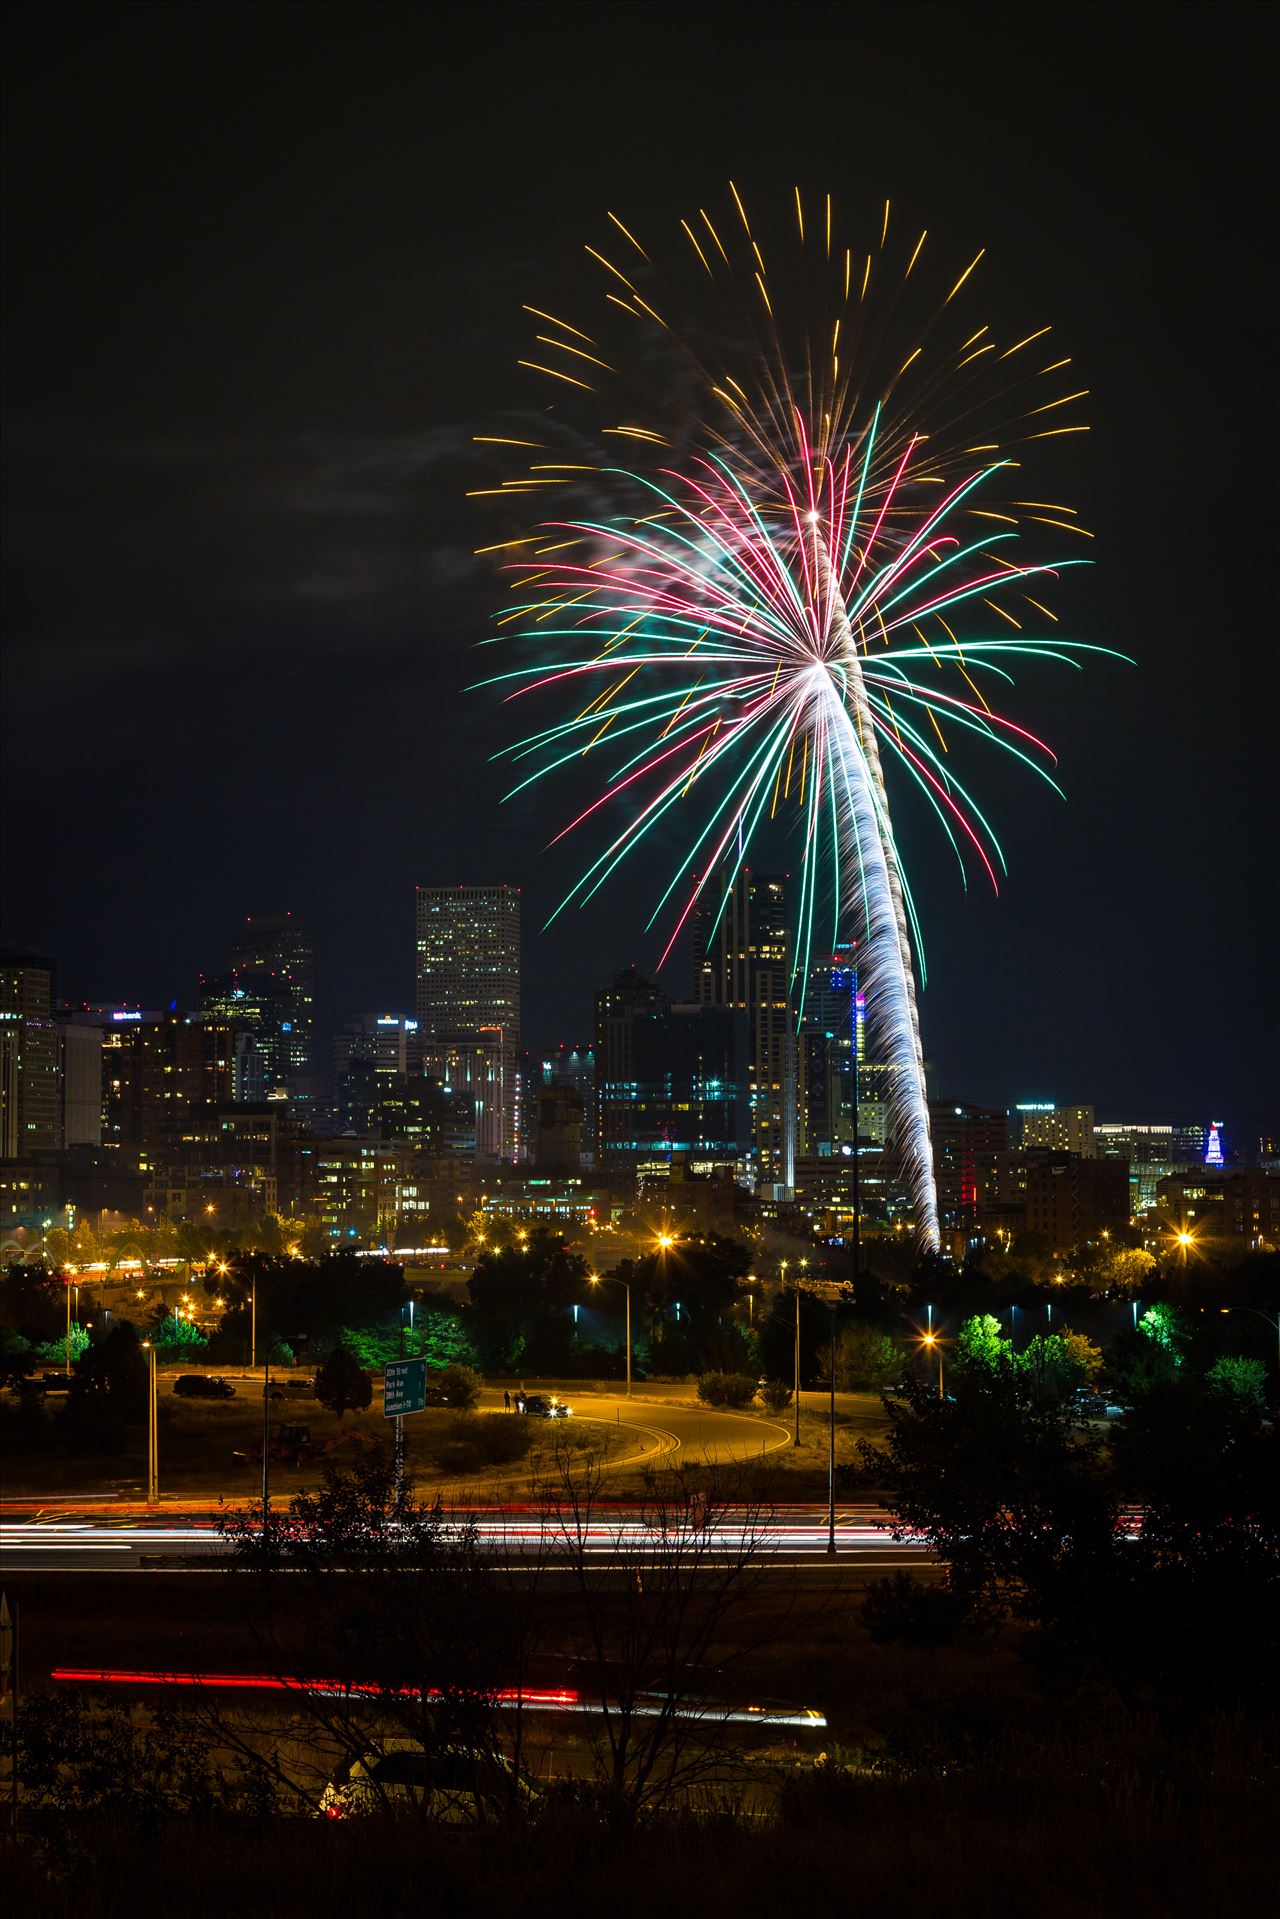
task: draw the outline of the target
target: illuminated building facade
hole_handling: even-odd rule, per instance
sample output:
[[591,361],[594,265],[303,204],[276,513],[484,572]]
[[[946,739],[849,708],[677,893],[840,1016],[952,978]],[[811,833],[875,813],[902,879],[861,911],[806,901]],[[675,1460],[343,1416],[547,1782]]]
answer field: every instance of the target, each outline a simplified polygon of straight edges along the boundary
[[1027,1230],[1045,1237],[1053,1254],[1066,1255],[1083,1244],[1127,1227],[1129,1219],[1129,1170],[1127,1162],[1118,1158],[1085,1158],[1079,1155],[1041,1151],[1027,1155]]
[[971,1234],[976,1224],[979,1212],[994,1195],[997,1159],[1006,1152],[1008,1140],[1007,1116],[1002,1110],[944,1101],[931,1101],[929,1108],[934,1154],[939,1219],[944,1229]]
[[632,1090],[636,1076],[632,1042],[637,1017],[664,1011],[670,1003],[660,986],[642,979],[634,965],[615,976],[612,985],[596,994],[594,1061],[597,1163],[606,1170],[620,1170],[634,1164],[634,1126],[632,1116]]
[[1136,1219],[1151,1211],[1156,1204],[1158,1183],[1171,1172],[1173,1165],[1173,1129],[1170,1124],[1152,1123],[1098,1122],[1094,1128],[1095,1152],[1099,1158],[1127,1160],[1129,1168],[1131,1216]]
[[1021,1120],[1021,1144],[1025,1149],[1074,1154],[1089,1160],[1095,1156],[1094,1125],[1094,1110],[1092,1106],[1069,1106],[1026,1104],[1015,1109]]
[[749,1085],[753,1155],[758,1185],[779,1198],[794,1188],[797,1133],[797,1080],[796,1041],[791,994],[790,950],[785,876],[758,874],[744,865],[729,874],[719,901],[698,908],[693,932],[696,997],[701,1004],[739,1010],[747,1015],[750,1048]]
[[517,1063],[520,1046],[521,992],[520,953],[520,889],[499,883],[485,886],[418,886],[416,897],[416,1011],[426,1070],[456,1091],[470,1092],[476,1100],[476,1154],[480,1158],[515,1162],[522,1154]]
[[611,1163],[653,1167],[653,1161],[668,1164],[675,1157],[732,1161],[749,1156],[752,1147],[750,1030],[744,1008],[679,1004],[638,1011],[630,1016],[625,1052],[627,1077],[607,1082]]
[[55,1151],[60,1144],[59,1109],[58,1041],[52,1008],[52,963],[38,955],[7,949],[0,956],[0,1159],[19,1160],[34,1152]]
[[275,1016],[266,1018],[262,1033],[268,1058],[267,1094],[307,1076],[311,1072],[313,1019],[313,947],[310,933],[293,914],[275,916],[247,915],[244,931],[234,945],[230,957],[232,983],[248,997],[255,997]]

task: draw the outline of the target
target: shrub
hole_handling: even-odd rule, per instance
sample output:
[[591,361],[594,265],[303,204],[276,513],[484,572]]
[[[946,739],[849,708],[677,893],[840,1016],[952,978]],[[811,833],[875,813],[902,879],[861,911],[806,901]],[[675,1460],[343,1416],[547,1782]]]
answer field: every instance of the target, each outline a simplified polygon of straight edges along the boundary
[[432,1386],[438,1389],[451,1409],[466,1412],[473,1410],[479,1401],[484,1382],[482,1375],[469,1366],[455,1363],[442,1367],[430,1375]]
[[766,1409],[773,1413],[781,1413],[791,1404],[793,1397],[793,1387],[785,1381],[774,1379],[767,1379],[759,1389],[759,1396]]
[[436,1450],[434,1456],[437,1467],[443,1472],[462,1475],[478,1470],[481,1462],[478,1449],[468,1441],[457,1440],[444,1443]]
[[[65,1335],[39,1346],[37,1350],[39,1359],[49,1366],[61,1366],[65,1364],[67,1343]],[[89,1348],[90,1340],[86,1328],[74,1322],[71,1328],[70,1347],[72,1365],[76,1364]]]
[[712,1371],[701,1375],[697,1382],[697,1396],[706,1405],[719,1408],[739,1409],[749,1406],[755,1398],[756,1380],[747,1374]]

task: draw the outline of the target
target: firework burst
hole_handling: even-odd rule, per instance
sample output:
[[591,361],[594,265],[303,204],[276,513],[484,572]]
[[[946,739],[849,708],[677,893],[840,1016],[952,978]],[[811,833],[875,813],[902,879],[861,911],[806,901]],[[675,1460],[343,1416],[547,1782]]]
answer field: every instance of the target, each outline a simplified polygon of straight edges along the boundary
[[1086,430],[1062,411],[1083,398],[1038,329],[1008,345],[960,320],[956,302],[982,259],[930,286],[923,233],[892,254],[888,203],[869,250],[836,245],[829,197],[809,216],[797,191],[785,274],[768,277],[762,240],[735,189],[733,222],[681,221],[683,248],[667,274],[612,214],[623,255],[588,249],[604,274],[602,317],[588,328],[536,310],[538,353],[524,362],[551,383],[556,397],[533,437],[485,440],[529,453],[524,471],[482,491],[524,501],[558,488],[565,511],[497,547],[515,593],[496,636],[523,646],[529,661],[491,679],[515,702],[552,693],[573,708],[508,749],[523,774],[508,798],[589,753],[603,761],[598,794],[555,838],[613,822],[604,844],[553,914],[588,902],[661,821],[688,820],[683,853],[648,917],[665,929],[664,962],[698,901],[742,865],[763,823],[788,814],[800,836],[793,984],[799,1013],[817,939],[857,940],[870,1046],[887,1073],[893,1132],[922,1245],[938,1246],[938,1221],[915,981],[923,962],[918,915],[893,832],[885,763],[925,796],[965,872],[974,861],[995,886],[1004,863],[997,837],[957,767],[963,744],[998,747],[1052,784],[1050,748],[988,700],[1019,658],[1074,663],[1093,648],[1056,637],[1043,583],[1081,557],[1036,558],[1019,545],[1032,530],[1087,538],[1071,508],[1022,499],[1021,454],[1027,442]]

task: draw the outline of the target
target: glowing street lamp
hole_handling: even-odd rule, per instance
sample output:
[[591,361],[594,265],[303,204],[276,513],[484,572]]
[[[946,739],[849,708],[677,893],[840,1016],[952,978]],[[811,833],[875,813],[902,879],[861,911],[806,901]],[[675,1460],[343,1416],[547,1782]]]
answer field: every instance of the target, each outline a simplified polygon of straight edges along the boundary
[[931,1353],[936,1350],[938,1361],[938,1394],[941,1401],[944,1397],[944,1382],[943,1357],[941,1343],[937,1335],[930,1330],[921,1335],[922,1344]]
[[589,1278],[589,1283],[596,1287],[602,1283],[615,1283],[623,1286],[626,1295],[625,1308],[626,1382],[626,1397],[632,1397],[632,1353],[631,1330],[631,1284],[616,1275],[601,1276],[593,1273]]

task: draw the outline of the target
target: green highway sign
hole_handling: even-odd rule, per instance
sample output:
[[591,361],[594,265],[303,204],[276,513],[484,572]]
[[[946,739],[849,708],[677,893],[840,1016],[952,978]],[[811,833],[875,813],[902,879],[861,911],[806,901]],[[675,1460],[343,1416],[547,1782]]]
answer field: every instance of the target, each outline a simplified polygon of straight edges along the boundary
[[427,1360],[420,1358],[387,1363],[384,1375],[384,1417],[397,1417],[425,1410]]

